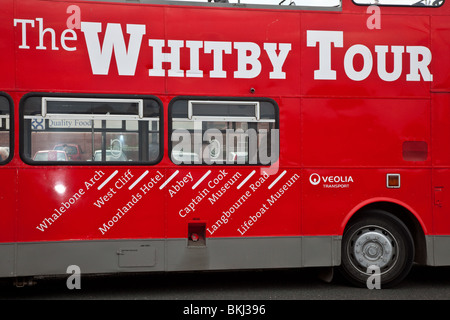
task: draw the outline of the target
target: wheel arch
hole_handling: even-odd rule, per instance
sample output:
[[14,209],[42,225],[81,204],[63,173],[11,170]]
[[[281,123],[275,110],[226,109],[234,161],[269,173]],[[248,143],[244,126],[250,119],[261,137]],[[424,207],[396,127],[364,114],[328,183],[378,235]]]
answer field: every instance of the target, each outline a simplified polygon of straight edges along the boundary
[[425,235],[427,231],[426,227],[416,211],[404,203],[391,198],[378,198],[369,200],[360,204],[351,211],[345,218],[341,227],[341,233],[344,234],[345,230],[355,221],[364,216],[364,214],[374,209],[382,210],[393,215],[402,221],[406,226],[411,234],[414,242],[415,254],[414,261],[420,264],[426,264],[427,258],[427,248]]

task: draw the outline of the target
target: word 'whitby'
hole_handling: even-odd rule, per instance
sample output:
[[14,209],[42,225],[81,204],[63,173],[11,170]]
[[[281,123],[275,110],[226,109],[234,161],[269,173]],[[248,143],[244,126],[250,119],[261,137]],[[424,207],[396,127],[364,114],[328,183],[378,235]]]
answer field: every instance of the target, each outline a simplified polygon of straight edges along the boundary
[[[167,72],[167,77],[203,77],[204,73],[200,68],[200,58],[202,54],[213,55],[213,69],[209,71],[209,78],[227,78],[227,73],[223,68],[223,56],[233,54],[233,48],[237,52],[237,69],[233,74],[233,78],[254,78],[258,76],[263,68],[259,59],[262,51],[258,44],[251,42],[207,41],[193,40],[195,41],[148,39],[148,46],[153,48],[153,68],[149,69],[148,75],[155,77],[166,77],[166,72],[163,68],[163,62],[170,63],[171,67]],[[106,26],[103,48],[100,48],[99,34],[102,29],[102,24],[95,22],[81,22],[81,30],[84,34],[91,64],[93,74],[108,74],[113,47],[115,52],[119,75],[134,75],[143,37],[146,33],[146,25],[136,24],[127,24],[126,29],[130,37],[129,46],[126,50],[121,24],[109,23]],[[263,48],[272,65],[273,71],[268,75],[272,79],[285,79],[286,75],[281,69],[291,48],[291,43],[264,43]],[[181,48],[189,48],[190,69],[185,72],[180,67]],[[170,49],[170,53],[162,52],[165,47]]]

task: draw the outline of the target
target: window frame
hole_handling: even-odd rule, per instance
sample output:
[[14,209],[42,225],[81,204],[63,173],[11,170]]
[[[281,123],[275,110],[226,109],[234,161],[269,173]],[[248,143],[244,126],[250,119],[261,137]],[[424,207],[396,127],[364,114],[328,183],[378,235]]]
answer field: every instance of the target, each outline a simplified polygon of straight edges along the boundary
[[14,138],[14,102],[10,95],[5,92],[1,91],[0,92],[0,96],[4,97],[8,101],[9,113],[9,153],[8,157],[4,160],[0,161],[0,166],[3,166],[9,163],[13,159],[14,153],[14,145],[15,147]]
[[[438,8],[442,7],[446,0],[442,0],[443,2],[438,6],[423,6],[417,5],[411,4],[413,5],[399,4],[377,4],[361,3],[357,3],[358,0],[352,0],[353,4],[357,6],[364,6],[368,7],[371,6],[390,7],[409,8],[423,8],[421,9],[430,8]],[[415,0],[418,2],[421,0]]]
[[[302,5],[289,5],[291,2],[281,5],[282,0],[279,0],[277,4],[239,3],[227,3],[224,1],[215,2],[214,0],[209,1],[207,0],[185,0],[181,1],[177,0],[136,0],[138,5],[154,4],[158,5],[181,6],[203,7],[218,8],[241,8],[248,9],[246,8],[259,9],[268,9],[296,11],[314,11],[337,12],[342,12],[342,0],[338,6]],[[120,3],[129,3],[129,0],[113,0]],[[103,2],[109,2],[112,0],[96,0]],[[88,0],[81,0],[86,1]]]
[[[33,92],[25,95],[21,98],[19,111],[20,115],[20,156],[23,162],[27,164],[37,166],[42,165],[55,166],[123,166],[156,165],[161,161],[164,155],[164,113],[162,101],[158,97],[151,95],[121,95],[66,93]],[[123,122],[127,120],[148,120],[153,118],[144,117],[143,105],[145,100],[152,100],[157,103],[159,116],[158,123],[159,127],[157,131],[159,147],[159,153],[157,158],[151,161],[66,161],[35,161],[25,153],[26,148],[31,142],[26,143],[25,138],[26,133],[25,124],[25,120],[34,116],[25,114],[25,105],[28,98],[41,98],[41,110],[45,115],[45,119],[61,119],[62,116],[66,119],[93,120],[122,120],[122,129],[118,128],[96,128],[93,133],[112,133],[117,132],[123,129]],[[112,103],[117,102],[138,103],[140,112],[136,114],[125,115],[81,114],[48,113],[45,104],[54,101],[93,102],[107,102]],[[75,129],[64,129],[68,132],[75,132]],[[130,131],[139,133],[139,128],[135,131]],[[148,134],[153,132],[150,128]],[[149,148],[144,151],[149,152]],[[57,130],[47,130],[50,131],[59,131]]]
[[[259,105],[256,112],[258,119],[251,122],[258,123],[274,123],[274,129],[279,130],[279,106],[273,99],[264,97],[257,98],[249,97],[210,97],[188,96],[178,96],[171,100],[168,107],[168,156],[171,163],[176,166],[231,166],[252,167],[256,166],[261,167],[269,167],[271,164],[251,163],[230,163],[226,160],[221,163],[207,163],[202,159],[200,163],[175,163],[172,159],[172,153],[173,145],[172,141],[173,123],[175,121],[181,122],[183,121],[190,122],[197,119],[199,120],[210,121],[226,122],[223,117],[205,116],[193,116],[194,119],[189,119],[189,103],[193,102],[225,104],[241,103]],[[180,100],[186,100],[188,105],[188,118],[179,118],[173,117],[173,105]],[[274,109],[274,119],[261,119],[260,116],[259,106],[261,102],[266,102],[272,105]],[[250,117],[229,117],[227,122],[247,122]],[[278,135],[278,147],[277,161],[279,161],[281,153],[280,143],[282,138]]]

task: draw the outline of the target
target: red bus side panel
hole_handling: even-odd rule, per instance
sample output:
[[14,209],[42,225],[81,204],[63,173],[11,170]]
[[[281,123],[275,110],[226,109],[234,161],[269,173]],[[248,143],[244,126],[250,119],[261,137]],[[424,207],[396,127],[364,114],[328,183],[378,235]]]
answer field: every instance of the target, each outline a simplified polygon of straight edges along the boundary
[[0,90],[5,90],[14,88],[15,84],[14,67],[15,69],[14,48],[10,45],[14,43],[13,23],[10,18],[13,17],[13,0],[6,0],[1,3],[2,10],[1,8],[0,13],[0,22],[8,21],[8,23],[0,23],[0,50],[1,54],[0,65]]

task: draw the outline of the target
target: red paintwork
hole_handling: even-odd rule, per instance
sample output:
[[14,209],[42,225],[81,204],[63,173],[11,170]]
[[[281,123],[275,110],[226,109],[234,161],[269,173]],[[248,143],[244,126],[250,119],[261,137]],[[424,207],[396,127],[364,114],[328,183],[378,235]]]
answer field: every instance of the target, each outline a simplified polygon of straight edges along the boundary
[[[172,164],[167,155],[168,105],[172,98],[182,95],[232,97],[262,97],[274,99],[279,106],[280,152],[278,173],[269,177],[233,215],[229,221],[207,237],[340,235],[351,215],[366,204],[379,201],[391,201],[404,206],[414,214],[426,234],[450,234],[450,130],[450,61],[447,56],[450,49],[450,0],[440,8],[381,8],[381,30],[368,30],[366,7],[354,5],[350,0],[344,0],[342,12],[249,9],[27,0],[2,0],[0,15],[0,90],[9,94],[15,103],[14,159],[0,168],[0,242],[151,238],[186,238],[188,222],[201,221],[210,229],[223,214],[261,175],[260,167],[179,167]],[[52,92],[156,95],[164,105],[165,153],[161,162],[153,167],[79,166],[33,166],[23,163],[19,154],[20,100],[25,93],[38,91]],[[212,55],[204,55],[200,62],[200,69],[204,70],[204,78],[148,77],[148,70],[152,68],[153,50],[148,45],[148,39],[254,42],[263,48],[263,42],[289,43],[293,46],[283,66],[287,79],[268,79],[272,67],[267,56],[261,51],[262,71],[256,79],[230,79],[237,67],[236,54],[224,55],[223,64],[228,77],[224,79],[211,79],[207,73],[213,68]],[[60,35],[66,27],[67,7],[73,4],[80,6],[82,21],[102,22],[104,32],[106,23],[135,24],[146,24],[135,76],[119,76],[113,57],[108,75],[93,75],[83,33],[76,29],[77,40],[66,43],[77,48],[73,53],[62,49],[60,43]],[[409,54],[403,53],[403,71],[398,81],[386,82],[377,77],[375,45],[424,46],[432,51],[431,71],[434,81],[405,81],[410,67]],[[86,184],[100,169],[104,174],[103,180],[117,169],[120,176],[130,169],[135,179],[148,169],[147,183],[160,172],[165,176],[149,194],[144,195],[140,188],[121,190],[99,209],[93,203],[107,192],[107,187],[99,191],[95,186],[86,191]],[[319,47],[307,47],[307,30],[344,31],[344,48],[332,48],[332,66],[337,74],[337,80],[313,80],[319,63]],[[353,44],[362,44],[371,50],[374,62],[371,74],[364,81],[354,81],[346,77],[343,64],[345,53]],[[220,174],[220,170],[227,171],[225,181],[239,172],[239,180],[213,205],[205,197],[194,210],[183,218],[180,213],[206,184]],[[14,27],[13,19],[32,19],[43,18],[44,27],[55,29],[57,50],[51,50],[50,40],[44,39],[47,50],[38,50],[38,23],[29,29],[27,42],[31,49],[19,49],[22,39],[20,26]],[[264,215],[243,236],[237,229],[262,207],[262,203],[296,174],[300,177]],[[428,158],[424,161],[405,161],[402,156],[402,144],[406,141],[424,141],[428,143]],[[84,194],[44,232],[35,228],[81,188]],[[98,230],[128,201],[139,192],[143,198],[104,235]],[[309,178],[314,172],[323,177],[351,177],[348,188],[328,188],[310,183]],[[401,189],[386,189],[386,173],[401,173]],[[167,188],[190,173],[193,178],[172,198]],[[181,70],[189,69],[189,49],[181,49]],[[195,191],[191,186],[209,170],[211,174]],[[178,176],[163,189],[158,186],[178,169]],[[436,186],[441,188],[442,206],[434,206]],[[235,187],[253,171],[257,171],[241,190]],[[272,190],[266,188],[285,169],[285,174]],[[65,195],[59,195],[54,189],[58,183],[66,186]],[[355,58],[355,71],[360,69],[362,61]],[[388,71],[393,62],[388,59]]]

